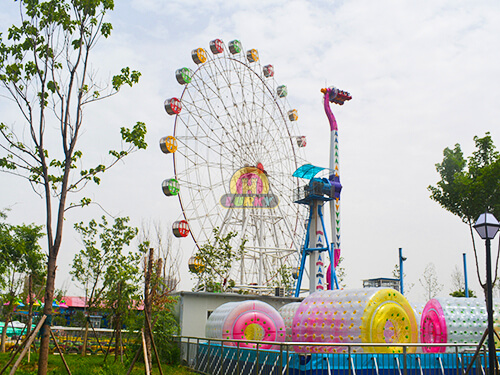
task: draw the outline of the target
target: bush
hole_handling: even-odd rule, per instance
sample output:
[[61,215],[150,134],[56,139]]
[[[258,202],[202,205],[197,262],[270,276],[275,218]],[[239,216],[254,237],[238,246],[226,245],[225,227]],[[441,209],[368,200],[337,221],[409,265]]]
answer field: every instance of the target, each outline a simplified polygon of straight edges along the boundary
[[174,336],[179,334],[180,328],[177,320],[173,313],[173,307],[175,302],[172,302],[170,308],[167,309],[158,313],[158,318],[154,328],[154,336],[156,345],[161,359],[168,364],[178,364],[180,357],[180,350],[176,340],[175,340]]

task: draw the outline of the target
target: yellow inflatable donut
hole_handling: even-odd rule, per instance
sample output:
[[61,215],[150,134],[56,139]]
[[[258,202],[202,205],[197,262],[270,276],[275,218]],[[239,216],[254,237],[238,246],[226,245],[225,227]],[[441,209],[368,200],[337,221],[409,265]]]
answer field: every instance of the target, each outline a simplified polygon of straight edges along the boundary
[[[361,341],[365,343],[418,343],[418,327],[413,309],[403,295],[395,290],[391,289],[382,289],[374,294],[366,306],[362,317],[361,330]],[[402,352],[402,347],[385,347],[382,346],[378,347],[365,348],[370,351],[384,353],[397,353]],[[408,352],[414,352],[416,348],[408,348]]]

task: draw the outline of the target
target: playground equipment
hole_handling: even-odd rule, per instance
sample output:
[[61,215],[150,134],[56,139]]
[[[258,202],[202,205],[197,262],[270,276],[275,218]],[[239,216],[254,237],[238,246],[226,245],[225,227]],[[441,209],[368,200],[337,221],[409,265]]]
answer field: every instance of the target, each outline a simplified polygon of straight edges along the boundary
[[[210,316],[206,325],[206,337],[211,338],[279,342],[285,342],[285,326],[282,318],[276,309],[270,305],[264,302],[256,300],[248,300],[240,302],[228,302],[218,307]],[[278,349],[280,345],[265,344],[258,347],[262,349]],[[255,348],[257,344],[251,343],[241,342],[239,347],[248,348]],[[236,346],[236,343],[228,343],[229,346]]]
[[425,303],[416,303],[412,302],[411,305],[412,308],[415,314],[416,320],[417,321],[419,336],[420,334],[421,320],[423,311],[425,306]]
[[[339,150],[338,133],[338,125],[329,103],[335,103],[341,105],[346,101],[351,100],[352,96],[348,92],[340,90],[334,87],[320,89],[323,94],[324,109],[328,119],[330,127],[330,150],[329,167],[331,171],[329,178],[331,184],[334,185],[338,192],[334,200],[330,201],[330,210],[331,236],[334,258],[334,268],[337,267],[341,252],[340,211],[340,194],[342,187],[340,180]],[[330,272],[335,276],[335,270],[332,272],[330,263]],[[327,280],[330,282],[330,278]]]
[[286,333],[286,341],[289,342],[293,341],[292,333],[292,329],[293,321],[296,311],[297,311],[301,304],[300,302],[295,302],[284,305],[278,311],[283,319],[285,325]]
[[[295,198],[295,202],[309,206],[309,218],[305,243],[302,249],[301,255],[300,272],[296,286],[295,297],[299,296],[303,276],[305,269],[305,260],[309,255],[309,287],[310,293],[320,290],[339,288],[335,272],[340,256],[340,195],[342,187],[339,174],[338,125],[330,107],[330,103],[342,104],[352,98],[349,93],[332,87],[322,89],[324,107],[330,126],[330,151],[329,174],[328,178],[320,178],[316,177],[318,173],[326,169],[310,165],[303,165],[294,172],[293,176],[311,180],[308,185],[298,189]],[[323,209],[324,202],[330,201],[331,237],[333,242],[329,244],[325,228]],[[297,139],[299,147],[306,139]],[[329,263],[325,262],[327,253],[329,258]]]
[[209,50],[198,48],[192,51],[191,56],[196,66],[193,70],[187,67],[176,70],[176,81],[183,86],[182,95],[165,100],[165,108],[168,114],[175,117],[172,138],[162,137],[160,148],[173,157],[174,178],[178,183],[178,191],[171,192],[168,179],[163,188],[167,195],[177,195],[183,218],[189,224],[190,234],[195,244],[195,251],[213,238],[213,228],[218,228],[222,237],[231,232],[237,233],[230,244],[236,249],[246,239],[245,253],[234,267],[231,276],[238,286],[269,292],[283,266],[297,266],[305,213],[303,208],[292,201],[293,192],[298,186],[298,180],[291,175],[303,162],[302,150],[306,143],[298,131],[298,112],[289,107],[286,97],[288,88],[275,82],[275,68],[271,65],[260,66],[260,57],[256,49],[244,50],[240,41],[232,40],[227,48],[222,40],[216,39],[210,42]]
[[[423,309],[420,330],[420,338],[422,343],[470,343],[479,342],[487,327],[487,315],[485,302],[475,298],[466,298],[449,297],[445,298],[437,298],[429,300]],[[445,352],[446,347],[424,347],[424,351],[428,353],[440,353]],[[495,325],[495,329],[498,333],[500,315],[496,312],[494,316]],[[496,305],[495,311],[499,311],[500,306]]]
[[[418,333],[417,324],[413,310],[405,297],[394,289],[384,288],[362,288],[364,289],[322,291],[311,294],[302,302],[295,315],[292,328],[292,342],[299,342],[362,343],[418,343]],[[324,353],[328,352],[339,353],[345,352],[345,347],[308,346],[304,345],[295,347],[297,353],[316,352]],[[352,352],[381,352],[398,353],[403,348],[396,346],[389,347],[376,346],[372,347],[355,347]]]

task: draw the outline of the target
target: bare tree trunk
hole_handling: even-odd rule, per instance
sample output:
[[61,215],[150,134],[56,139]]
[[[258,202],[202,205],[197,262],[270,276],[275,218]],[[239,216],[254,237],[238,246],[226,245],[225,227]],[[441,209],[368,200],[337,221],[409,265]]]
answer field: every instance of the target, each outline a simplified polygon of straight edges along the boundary
[[116,332],[115,339],[115,363],[118,359],[118,355],[120,358],[120,362],[123,363],[123,346],[122,342],[121,319],[121,314],[118,312],[116,316],[115,327]]
[[116,302],[116,306],[115,319],[116,317],[115,326],[116,335],[115,340],[115,363],[118,358],[118,354],[120,357],[120,362],[123,363],[123,352],[122,337],[122,333],[121,329],[122,321],[120,306],[121,302],[121,295],[123,288],[123,281],[118,282],[118,297]]
[[[5,353],[5,350],[8,324],[10,323],[10,321],[11,315],[10,310],[6,315],[3,328],[2,330],[0,346],[0,351],[1,353]],[[11,307],[10,305],[9,308]]]
[[151,316],[152,310],[151,292],[150,288],[153,263],[154,249],[150,247],[148,261],[145,268],[145,278],[144,301],[144,316],[145,320],[143,337],[145,341],[145,354],[144,356],[148,363],[146,367],[150,371],[146,374],[149,375],[152,367],[151,344],[151,337],[152,333],[149,328],[151,323],[147,321]]
[[[33,302],[32,298],[33,280],[32,274],[31,273],[28,277],[28,316],[26,329],[26,337],[29,337],[31,332],[33,317]],[[28,349],[28,350],[28,364],[30,361],[31,348]]]
[[10,303],[7,308],[7,310],[5,314],[5,317],[3,329],[1,334],[0,347],[0,351],[1,353],[5,353],[6,340],[7,334],[8,324],[10,323],[14,308],[14,305],[13,305],[15,293],[11,290],[9,293],[9,297]]
[[31,329],[33,317],[33,311],[32,290],[32,285],[33,281],[32,274],[30,274],[28,278],[28,309],[27,326],[26,335],[28,338],[31,332]]
[[46,375],[47,373],[50,338],[50,327],[52,319],[52,303],[54,295],[56,267],[56,257],[54,253],[52,245],[49,251],[47,277],[45,292],[43,314],[47,316],[47,318],[44,323],[40,332],[41,337],[38,366],[38,375]]
[[85,319],[86,319],[84,335],[83,341],[82,356],[84,356],[86,355],[87,343],[88,338],[89,322],[89,318],[87,314],[86,313]]

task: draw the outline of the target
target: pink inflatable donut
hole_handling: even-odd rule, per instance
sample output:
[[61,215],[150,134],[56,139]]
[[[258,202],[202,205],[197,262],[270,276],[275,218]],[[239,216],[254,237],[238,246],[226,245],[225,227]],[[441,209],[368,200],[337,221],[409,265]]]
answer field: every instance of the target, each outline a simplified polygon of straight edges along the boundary
[[[447,326],[444,313],[440,303],[435,299],[431,299],[425,306],[422,314],[420,331],[422,343],[447,343],[448,339]],[[423,350],[427,353],[440,353],[445,352],[446,348],[444,347],[424,347]]]
[[[273,321],[267,316],[260,312],[251,312],[244,313],[238,317],[233,326],[233,338],[242,340],[247,339],[262,341],[276,341],[276,327]],[[246,347],[255,347],[255,344],[248,343],[244,343],[239,346]],[[269,349],[274,345],[268,344],[260,346],[264,349]]]
[[[283,320],[278,311],[268,304],[262,301],[250,300],[237,303],[228,313],[224,321],[222,329],[222,338],[226,339],[247,340],[281,342],[285,342],[285,326]],[[279,349],[279,346],[270,343],[259,345],[260,349]],[[255,348],[257,344],[242,342],[239,347]],[[236,346],[234,342],[227,345]]]

